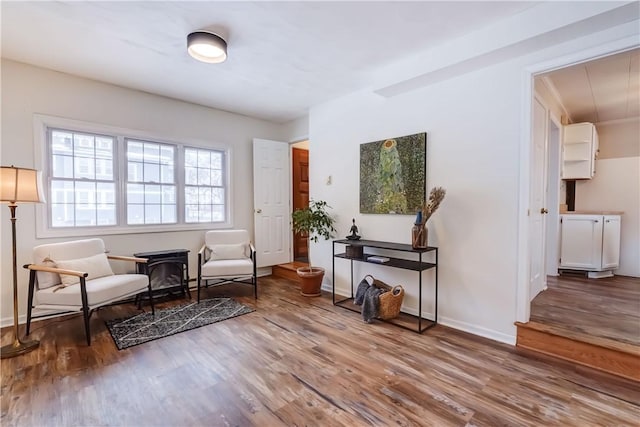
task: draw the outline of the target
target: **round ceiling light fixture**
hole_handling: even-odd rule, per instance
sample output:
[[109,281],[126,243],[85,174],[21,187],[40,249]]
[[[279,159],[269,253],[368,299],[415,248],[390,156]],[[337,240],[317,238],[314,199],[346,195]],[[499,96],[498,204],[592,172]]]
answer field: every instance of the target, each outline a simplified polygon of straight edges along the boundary
[[194,58],[200,61],[208,63],[220,63],[226,60],[227,56],[227,43],[223,38],[211,32],[201,30],[190,33],[187,38],[187,45],[189,54]]

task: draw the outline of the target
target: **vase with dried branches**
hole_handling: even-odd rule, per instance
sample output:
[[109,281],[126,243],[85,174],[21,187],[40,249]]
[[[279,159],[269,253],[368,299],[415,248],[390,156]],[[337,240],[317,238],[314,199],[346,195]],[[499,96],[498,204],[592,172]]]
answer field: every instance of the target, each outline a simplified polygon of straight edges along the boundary
[[417,213],[416,220],[412,229],[412,247],[415,249],[423,249],[427,248],[428,228],[427,230],[426,223],[428,220],[439,207],[446,194],[446,190],[441,187],[435,187],[431,189],[428,200],[424,202],[421,208]]

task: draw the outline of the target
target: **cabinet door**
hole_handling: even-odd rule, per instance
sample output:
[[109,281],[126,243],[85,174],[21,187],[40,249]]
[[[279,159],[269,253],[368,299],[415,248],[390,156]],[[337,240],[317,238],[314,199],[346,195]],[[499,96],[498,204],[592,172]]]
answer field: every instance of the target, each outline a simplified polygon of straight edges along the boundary
[[618,215],[605,215],[604,217],[602,247],[602,269],[613,269],[619,267],[620,243],[620,237],[621,217]]
[[585,270],[600,270],[601,268],[603,217],[594,215],[575,215],[561,215],[561,252],[560,267],[565,268]]

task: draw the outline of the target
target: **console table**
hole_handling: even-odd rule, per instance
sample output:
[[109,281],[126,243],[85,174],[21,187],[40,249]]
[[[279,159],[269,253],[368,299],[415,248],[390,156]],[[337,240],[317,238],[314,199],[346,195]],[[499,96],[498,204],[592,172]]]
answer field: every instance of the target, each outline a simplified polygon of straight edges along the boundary
[[[134,256],[148,259],[147,268],[153,297],[171,295],[177,293],[184,297],[186,293],[190,297],[188,267],[188,253],[191,251],[184,249],[169,249],[156,251],[135,253]],[[138,264],[137,269],[138,273],[144,274],[144,265]]]
[[[354,262],[368,263],[418,272],[418,315],[416,316],[401,312],[398,318],[384,321],[415,332],[421,333],[437,324],[438,292],[438,247],[429,247],[422,249],[415,249],[409,244],[404,244],[380,241],[339,239],[333,241],[332,284],[333,304],[353,311],[360,312],[362,307],[354,305],[354,287],[353,266]],[[351,296],[340,300],[336,300],[335,283],[335,259],[345,259],[350,261],[351,273]],[[434,301],[434,319],[429,319],[422,316],[422,302],[423,288],[422,272],[435,268]],[[374,255],[366,252],[367,247],[411,254],[411,259],[393,257],[384,255],[389,261],[382,263],[369,260]],[[347,246],[363,248],[361,256],[348,256],[346,252],[336,253],[336,247]],[[433,262],[427,262],[422,258],[427,254],[433,257]]]

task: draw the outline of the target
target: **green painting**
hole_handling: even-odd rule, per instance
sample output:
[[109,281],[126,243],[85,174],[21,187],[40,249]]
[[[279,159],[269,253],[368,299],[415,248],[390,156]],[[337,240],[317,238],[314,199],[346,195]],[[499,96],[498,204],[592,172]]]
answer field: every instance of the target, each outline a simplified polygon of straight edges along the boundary
[[360,212],[368,214],[415,214],[420,208],[425,200],[426,188],[426,133],[411,135],[367,143],[360,144]]

